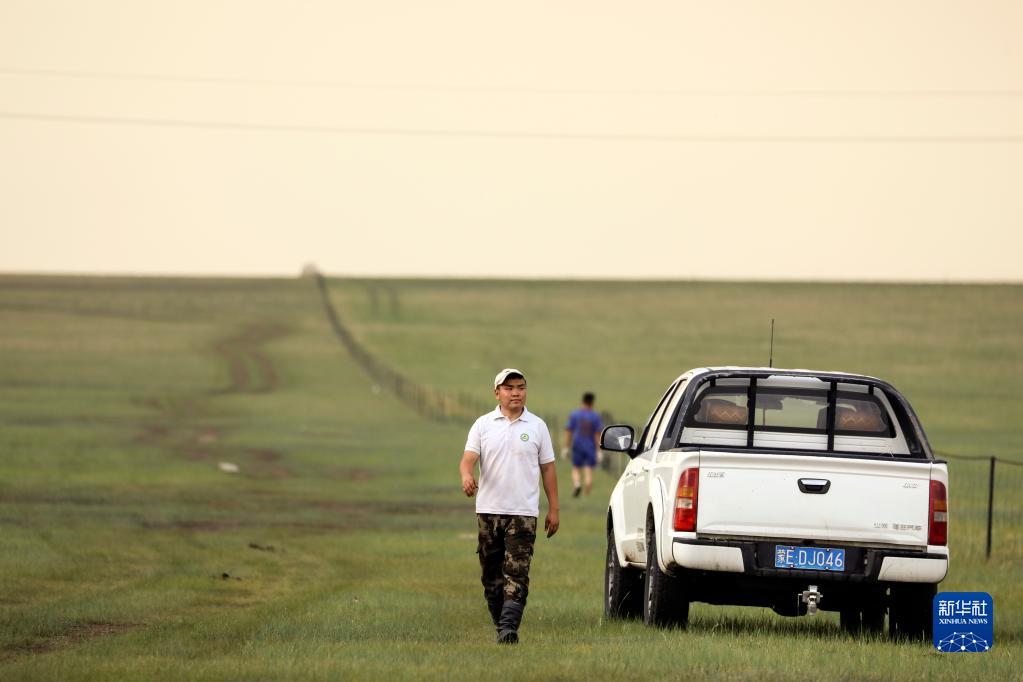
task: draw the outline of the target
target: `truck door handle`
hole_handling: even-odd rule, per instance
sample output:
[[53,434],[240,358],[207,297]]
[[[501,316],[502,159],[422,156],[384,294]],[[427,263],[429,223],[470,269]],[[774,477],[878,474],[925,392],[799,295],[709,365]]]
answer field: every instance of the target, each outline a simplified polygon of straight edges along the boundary
[[830,488],[831,482],[826,479],[803,478],[798,480],[798,486],[801,492],[809,494],[826,494]]

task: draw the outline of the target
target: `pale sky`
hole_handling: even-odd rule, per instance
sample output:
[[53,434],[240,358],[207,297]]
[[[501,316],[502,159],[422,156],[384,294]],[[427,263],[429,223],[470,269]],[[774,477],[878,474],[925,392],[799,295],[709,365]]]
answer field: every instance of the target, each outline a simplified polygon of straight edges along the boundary
[[294,275],[309,261],[332,275],[991,281],[1023,282],[1023,1],[974,1],[516,2],[378,0],[361,2],[258,0],[0,0],[0,272]]

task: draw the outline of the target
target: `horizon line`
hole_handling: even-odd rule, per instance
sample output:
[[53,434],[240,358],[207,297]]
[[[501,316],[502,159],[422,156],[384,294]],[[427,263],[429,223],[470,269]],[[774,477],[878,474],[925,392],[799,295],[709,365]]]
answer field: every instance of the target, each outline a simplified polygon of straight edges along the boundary
[[177,279],[188,280],[210,279],[267,280],[284,280],[299,279],[317,274],[329,279],[358,280],[431,281],[622,283],[693,283],[722,284],[764,283],[773,284],[827,284],[941,286],[1023,286],[1023,276],[1017,279],[921,278],[894,279],[837,277],[833,278],[815,277],[756,278],[750,277],[678,277],[537,275],[511,278],[478,274],[450,274],[406,273],[402,274],[366,273],[336,273],[324,271],[313,266],[313,272],[305,272],[307,265],[292,274],[273,272],[229,273],[224,272],[118,271],[34,270],[14,270],[0,269],[0,278],[26,277],[45,278]]

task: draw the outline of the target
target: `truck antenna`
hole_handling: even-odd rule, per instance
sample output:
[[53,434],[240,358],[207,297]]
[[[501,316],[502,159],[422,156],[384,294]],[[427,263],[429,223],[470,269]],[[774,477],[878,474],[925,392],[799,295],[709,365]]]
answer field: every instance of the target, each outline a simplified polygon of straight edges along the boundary
[[768,367],[773,367],[773,346],[774,334],[775,320],[776,319],[772,318],[771,323],[770,345],[769,360]]

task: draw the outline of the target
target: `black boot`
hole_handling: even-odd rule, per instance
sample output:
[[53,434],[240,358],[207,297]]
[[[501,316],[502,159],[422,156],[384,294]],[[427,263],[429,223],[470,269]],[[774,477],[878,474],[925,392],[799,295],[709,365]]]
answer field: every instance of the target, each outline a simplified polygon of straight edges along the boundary
[[488,600],[488,608],[495,628],[498,628],[502,611],[502,605],[501,596],[493,600]]
[[497,638],[497,642],[503,644],[514,644],[518,642],[518,635],[517,631],[521,620],[524,608],[524,604],[514,601],[509,600],[503,602],[500,618],[497,626],[498,630]]

